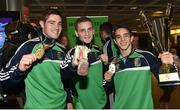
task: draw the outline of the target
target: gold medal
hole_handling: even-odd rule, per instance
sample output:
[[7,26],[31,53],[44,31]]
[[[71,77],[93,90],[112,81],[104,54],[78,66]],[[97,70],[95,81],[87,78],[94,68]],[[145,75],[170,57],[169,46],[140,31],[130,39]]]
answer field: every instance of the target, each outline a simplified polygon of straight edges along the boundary
[[41,47],[37,49],[34,53],[38,59],[40,59],[44,56],[45,52],[44,48],[41,46]]
[[[42,36],[38,37],[40,38],[41,43],[36,45],[34,51],[32,52],[36,55],[37,59],[42,59],[42,58],[44,55],[46,50],[53,46],[54,44],[54,40],[52,40],[49,44],[45,44],[42,40]],[[37,47],[36,48],[36,46],[37,46]]]
[[43,56],[45,52],[43,48],[38,48],[40,49],[36,50],[35,54],[38,59],[41,59]]

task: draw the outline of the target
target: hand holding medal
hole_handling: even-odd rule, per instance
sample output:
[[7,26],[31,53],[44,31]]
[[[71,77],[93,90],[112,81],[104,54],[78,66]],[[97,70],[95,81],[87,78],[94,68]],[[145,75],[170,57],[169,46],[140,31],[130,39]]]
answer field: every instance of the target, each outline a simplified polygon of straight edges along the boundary
[[89,65],[88,58],[88,53],[91,51],[85,46],[76,46],[75,48],[75,52],[73,58],[73,62],[72,63],[77,66],[78,66],[77,71],[78,74],[82,76],[88,75],[87,74],[87,73]]
[[113,75],[115,73],[116,69],[116,67],[114,63],[111,63],[109,66],[109,70],[108,71]]
[[42,44],[40,46],[34,53],[37,58],[37,59],[41,59],[44,55],[45,54],[45,50]]
[[117,57],[113,58],[112,62],[110,63],[108,71],[105,72],[104,77],[103,85],[107,84],[106,83],[111,81],[114,74],[115,74],[116,70],[116,64],[120,61],[116,58]]
[[112,77],[116,71],[116,66],[115,65],[116,63],[114,59],[115,59],[115,57],[111,63],[110,63],[108,71],[105,73],[105,80],[107,81],[111,81]]
[[88,63],[87,59],[81,59],[79,62],[77,70],[77,74],[81,76],[86,76],[88,72],[89,62]]

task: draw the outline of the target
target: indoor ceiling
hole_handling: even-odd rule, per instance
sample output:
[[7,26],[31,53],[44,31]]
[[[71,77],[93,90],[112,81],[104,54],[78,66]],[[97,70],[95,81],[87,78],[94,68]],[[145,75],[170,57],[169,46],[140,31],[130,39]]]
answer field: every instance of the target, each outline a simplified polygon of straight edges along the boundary
[[[42,11],[43,10],[50,7],[55,8],[60,10],[64,16],[68,17],[69,16],[89,16],[93,15],[98,16],[109,16],[109,21],[113,23],[111,24],[124,23],[131,27],[131,29],[138,31],[138,32],[144,29],[141,24],[142,24],[140,20],[138,19],[140,18],[139,13],[140,10],[144,10],[146,14],[147,14],[149,18],[153,18],[153,12],[157,11],[161,11],[165,12],[166,8],[168,2],[172,2],[172,0],[24,0],[24,4],[28,6],[30,10],[31,14],[31,18],[36,19],[41,15]],[[173,3],[174,3],[173,20],[173,27],[177,27],[180,23],[180,0],[174,0]]]

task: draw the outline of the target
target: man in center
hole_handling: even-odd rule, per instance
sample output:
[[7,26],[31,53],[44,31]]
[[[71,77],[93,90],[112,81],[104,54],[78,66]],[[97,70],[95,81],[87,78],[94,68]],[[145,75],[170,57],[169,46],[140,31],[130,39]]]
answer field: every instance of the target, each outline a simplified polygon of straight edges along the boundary
[[[104,54],[100,54],[99,48],[96,46],[92,44],[93,34],[94,34],[94,30],[92,22],[89,18],[85,17],[81,17],[79,18],[78,18],[75,24],[75,33],[78,39],[77,41],[77,45],[68,52],[66,56],[64,66],[66,66],[72,71],[74,76],[72,82],[73,87],[74,103],[74,108],[81,109],[101,109],[105,106],[106,102],[106,95],[105,91],[103,87],[103,62],[107,62],[108,61],[108,57]],[[85,50],[81,50],[84,51],[82,52],[87,51],[87,58],[77,56],[76,53],[78,46],[83,46]],[[81,70],[79,69],[80,67],[85,69]],[[83,73],[84,75],[83,77],[82,75]]]

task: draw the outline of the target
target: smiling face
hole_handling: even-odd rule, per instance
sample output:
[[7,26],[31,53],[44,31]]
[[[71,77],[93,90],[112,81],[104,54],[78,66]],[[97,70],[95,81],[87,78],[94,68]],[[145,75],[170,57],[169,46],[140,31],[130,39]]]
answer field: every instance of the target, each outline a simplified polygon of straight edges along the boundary
[[120,51],[131,51],[132,46],[133,36],[131,36],[130,32],[125,28],[119,28],[115,30],[115,38],[118,48],[119,46]]
[[53,39],[57,39],[59,36],[61,32],[62,28],[62,18],[58,15],[54,14],[50,14],[46,20],[47,21],[40,21],[40,26],[41,24],[42,30],[44,35]]
[[81,41],[85,43],[90,43],[91,42],[93,38],[94,30],[91,22],[89,21],[84,21],[86,22],[81,22],[77,24],[77,28],[75,32],[76,36],[79,37],[80,41]]

